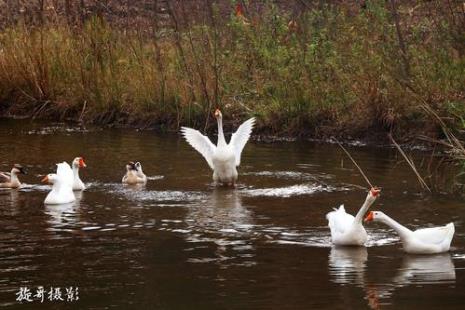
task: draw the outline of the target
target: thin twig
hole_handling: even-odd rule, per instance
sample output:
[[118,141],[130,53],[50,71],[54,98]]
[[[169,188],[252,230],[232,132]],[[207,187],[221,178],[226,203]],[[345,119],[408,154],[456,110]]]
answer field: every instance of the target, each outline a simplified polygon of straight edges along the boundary
[[86,110],[87,101],[85,100],[83,104],[83,105],[79,119],[80,122],[82,122],[85,110]]
[[345,149],[339,141],[335,140],[336,142],[347,155],[358,169],[361,174],[364,178],[370,187],[371,188],[375,188],[371,183],[365,174],[360,167],[352,157],[349,152]]
[[428,114],[437,120],[440,125],[443,132],[449,143],[451,149],[457,153],[460,153],[461,157],[465,157],[465,148],[461,141],[454,135],[448,127],[443,120],[433,108],[429,104],[409,83],[405,83],[397,79],[396,80],[397,82],[411,92],[415,97],[421,101],[420,107]]
[[48,100],[44,102],[34,113],[32,117],[32,119],[36,119],[36,118],[49,103],[50,101],[49,102]]
[[399,152],[401,154],[412,169],[416,175],[419,181],[419,182],[423,189],[426,188],[430,193],[431,191],[430,189],[424,180],[418,172],[413,162],[405,153],[401,148],[398,143],[394,140],[391,134],[388,134],[388,136],[394,145],[395,145]]
[[453,148],[453,145],[442,140],[439,140],[426,136],[421,135],[417,137],[418,139],[426,141],[432,143],[436,144],[440,144],[449,148]]

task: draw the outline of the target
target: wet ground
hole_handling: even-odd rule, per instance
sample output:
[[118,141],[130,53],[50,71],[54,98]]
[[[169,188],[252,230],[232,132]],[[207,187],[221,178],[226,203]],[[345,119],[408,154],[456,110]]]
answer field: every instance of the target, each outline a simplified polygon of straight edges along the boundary
[[[128,130],[85,129],[62,124],[44,124],[0,119],[0,170],[9,170],[13,163],[21,163],[29,168],[29,175],[22,177],[23,187],[19,190],[0,190],[0,301],[3,306],[56,308],[67,307],[94,309],[128,308],[199,309],[304,309],[317,308],[338,309],[389,308],[454,309],[462,307],[465,298],[464,201],[452,195],[422,194],[414,174],[396,155],[396,150],[372,147],[348,148],[374,184],[384,187],[381,196],[371,209],[379,209],[411,228],[441,225],[454,221],[456,232],[451,253],[429,256],[404,255],[397,236],[385,226],[374,223],[367,226],[370,237],[367,248],[336,248],[331,246],[325,213],[343,203],[349,213],[355,214],[367,195],[363,178],[336,145],[301,142],[265,144],[248,143],[243,154],[238,187],[234,190],[212,187],[210,170],[203,158],[178,136]],[[87,166],[80,174],[88,187],[72,205],[44,206],[43,201],[50,187],[39,183],[40,176],[53,171],[57,162],[70,161],[77,156],[84,156]],[[21,287],[29,287],[34,294],[38,286],[61,288],[78,287],[79,301],[38,301],[20,303],[15,300]],[[145,187],[130,187],[121,185],[126,163],[131,160],[140,161],[149,180]]]

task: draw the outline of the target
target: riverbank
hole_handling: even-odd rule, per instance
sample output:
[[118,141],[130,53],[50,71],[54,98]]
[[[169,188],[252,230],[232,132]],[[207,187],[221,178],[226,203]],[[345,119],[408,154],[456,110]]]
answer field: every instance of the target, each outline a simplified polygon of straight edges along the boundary
[[0,34],[0,110],[3,115],[15,115],[56,120],[70,120],[107,126],[130,126],[175,131],[182,125],[213,131],[215,124],[211,112],[218,106],[224,111],[227,127],[232,128],[250,116],[257,116],[257,134],[285,137],[327,138],[332,136],[359,139],[386,137],[389,132],[401,140],[408,140],[420,134],[436,138],[442,135],[441,125],[424,109],[425,104],[442,117],[456,133],[464,128],[465,108],[465,62],[463,32],[453,14],[460,7],[428,14],[432,4],[392,7],[383,1],[368,1],[365,7],[355,9],[342,5],[330,5],[308,9],[298,14],[270,3],[257,9],[253,7],[233,8],[227,16],[214,3],[189,21],[181,8],[171,7],[167,14],[169,22],[158,22],[146,29],[121,29],[98,15],[90,16],[79,26],[64,22],[59,18],[49,18],[38,25],[31,25],[21,20],[3,29]]

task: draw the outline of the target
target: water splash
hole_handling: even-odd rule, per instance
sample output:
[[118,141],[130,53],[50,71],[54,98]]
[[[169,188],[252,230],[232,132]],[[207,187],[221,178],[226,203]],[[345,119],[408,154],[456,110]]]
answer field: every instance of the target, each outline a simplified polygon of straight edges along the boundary
[[246,196],[255,197],[263,196],[266,197],[277,197],[288,198],[294,196],[307,195],[311,195],[318,192],[332,192],[338,190],[335,187],[323,185],[311,184],[302,184],[300,185],[295,185],[284,187],[271,188],[255,189],[250,189],[242,190],[241,193]]

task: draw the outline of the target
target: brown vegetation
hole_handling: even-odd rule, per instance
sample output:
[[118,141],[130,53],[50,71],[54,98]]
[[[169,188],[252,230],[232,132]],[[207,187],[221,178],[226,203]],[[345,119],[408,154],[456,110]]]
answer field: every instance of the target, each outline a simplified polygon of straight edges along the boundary
[[132,124],[177,129],[182,123],[207,129],[211,126],[211,110],[217,106],[222,107],[230,119],[242,119],[246,114],[257,115],[259,130],[270,134],[321,137],[330,135],[360,137],[389,133],[401,138],[414,137],[420,133],[435,138],[442,137],[441,125],[422,108],[426,104],[459,135],[464,126],[465,108],[465,15],[463,3],[456,1],[276,1],[150,0],[138,1],[77,1],[55,0],[19,1],[0,1],[0,9],[5,12],[0,22],[0,108],[7,114],[26,114],[33,117],[69,118],[102,124]]

